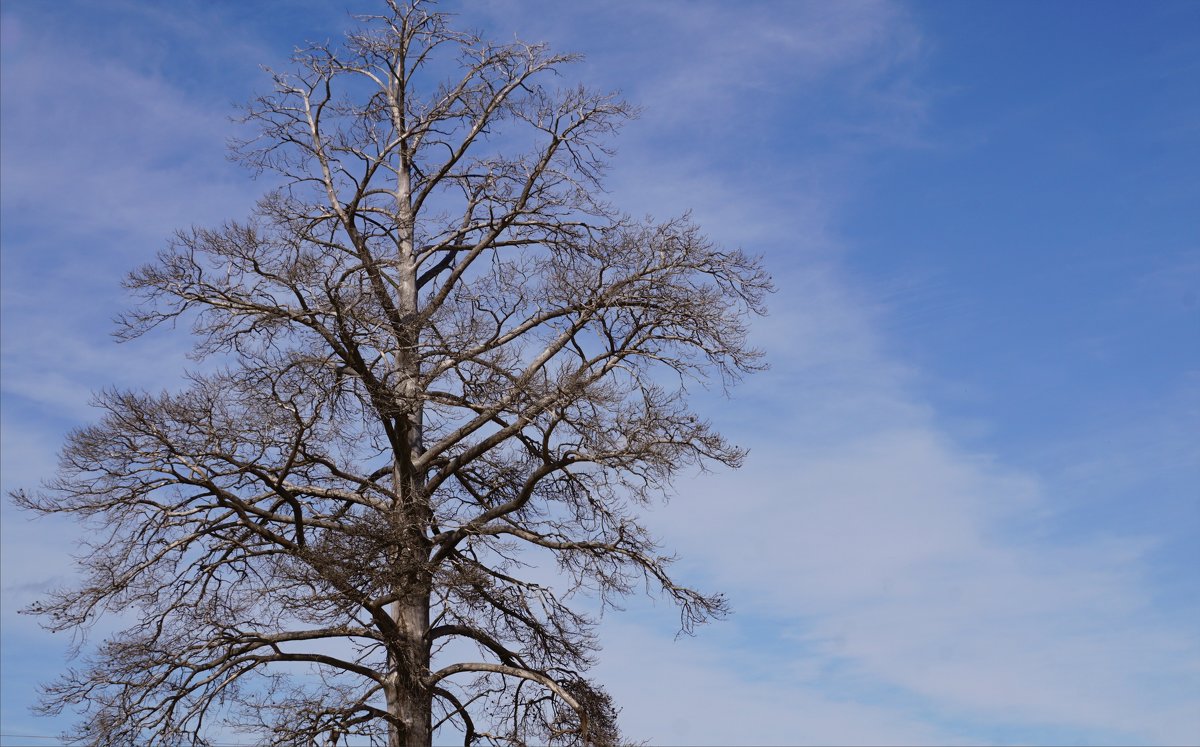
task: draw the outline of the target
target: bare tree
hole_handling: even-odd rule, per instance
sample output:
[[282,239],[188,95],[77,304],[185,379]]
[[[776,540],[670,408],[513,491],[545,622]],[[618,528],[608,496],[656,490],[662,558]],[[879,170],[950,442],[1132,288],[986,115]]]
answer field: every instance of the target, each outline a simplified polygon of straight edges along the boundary
[[[156,261],[132,272],[126,283],[142,300],[121,322],[119,336],[128,339],[185,316],[193,321],[197,354],[224,362],[218,373],[193,374],[179,393],[102,392],[103,420],[69,435],[58,476],[39,492],[15,492],[16,502],[37,512],[78,514],[91,528],[80,583],[32,607],[52,630],[85,630],[100,614],[127,611],[132,622],[44,692],[44,711],[80,710],[76,742],[101,745],[201,743],[215,720],[277,744],[331,744],[364,737],[387,746],[428,745],[439,724],[454,723],[469,744],[609,744],[619,740],[611,698],[585,676],[595,650],[594,621],[572,599],[583,591],[610,605],[645,583],[678,602],[684,630],[724,611],[724,601],[679,585],[634,510],[663,495],[678,470],[715,463],[737,466],[744,456],[687,407],[688,382],[727,383],[760,366],[746,342],[746,320],[761,309],[770,283],[756,259],[712,245],[686,217],[660,223],[630,219],[599,199],[610,136],[633,111],[621,99],[582,88],[547,88],[571,57],[524,43],[496,44],[457,30],[421,3],[389,0],[387,14],[369,18],[338,47],[313,46],[297,53],[293,73],[272,73],[275,88],[244,111],[256,136],[234,146],[241,161],[283,177],[245,221],[181,232]],[[528,565],[557,563],[555,581]]]

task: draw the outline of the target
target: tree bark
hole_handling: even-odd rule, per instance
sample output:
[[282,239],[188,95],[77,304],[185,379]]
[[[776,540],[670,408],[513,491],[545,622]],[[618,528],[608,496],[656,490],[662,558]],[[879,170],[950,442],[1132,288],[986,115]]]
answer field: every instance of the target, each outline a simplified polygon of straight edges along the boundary
[[394,646],[390,683],[387,689],[387,706],[392,722],[389,728],[388,747],[430,747],[432,741],[431,694],[422,681],[429,665],[429,646],[424,634],[428,627],[429,615],[428,595],[414,595],[411,599],[396,603],[394,612],[399,630],[399,637]]
[[[398,396],[400,414],[395,425],[399,443],[394,444],[394,469],[396,533],[402,539],[397,558],[398,597],[393,613],[398,628],[391,679],[394,684],[388,695],[388,708],[393,720],[389,730],[389,747],[430,747],[432,740],[431,693],[424,680],[430,669],[430,643],[428,639],[432,582],[428,567],[429,539],[426,530],[431,525],[432,511],[423,475],[413,468],[423,449],[423,414],[420,402],[420,360],[415,353],[420,343],[420,332],[416,324],[418,309],[417,267],[414,252],[414,222],[411,203],[410,163],[403,148],[400,153],[396,194],[396,210],[400,225],[397,232],[399,260],[396,288],[396,306],[401,327],[397,331],[396,363],[401,375]],[[403,124],[403,93],[395,93],[397,104],[397,124]]]

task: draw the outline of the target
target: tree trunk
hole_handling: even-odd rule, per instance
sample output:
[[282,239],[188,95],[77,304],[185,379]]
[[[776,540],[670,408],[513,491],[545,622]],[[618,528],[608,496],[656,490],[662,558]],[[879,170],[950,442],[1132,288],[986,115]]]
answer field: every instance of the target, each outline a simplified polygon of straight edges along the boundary
[[388,747],[430,747],[432,741],[431,698],[429,691],[421,683],[429,665],[429,646],[425,636],[429,621],[429,598],[426,594],[397,604],[393,610],[402,636],[396,643],[389,686],[386,693],[388,711],[394,720],[389,728]]
[[[394,606],[393,615],[399,631],[392,662],[392,688],[387,694],[388,710],[394,721],[389,730],[389,747],[430,747],[432,740],[431,694],[422,682],[430,667],[430,645],[426,637],[429,627],[432,580],[428,570],[429,544],[425,529],[430,525],[432,510],[425,491],[424,476],[414,471],[413,462],[421,453],[423,436],[423,410],[419,395],[420,362],[416,352],[420,339],[420,331],[415,325],[418,307],[417,268],[414,253],[414,218],[411,205],[411,187],[407,154],[401,151],[396,191],[399,261],[396,276],[396,306],[404,327],[398,334],[397,368],[402,373],[399,390],[402,413],[396,424],[400,441],[395,457],[393,478],[399,503],[396,507],[397,535],[405,539],[398,553],[400,575],[403,579],[401,599]],[[403,94],[397,96],[398,125],[403,123]]]

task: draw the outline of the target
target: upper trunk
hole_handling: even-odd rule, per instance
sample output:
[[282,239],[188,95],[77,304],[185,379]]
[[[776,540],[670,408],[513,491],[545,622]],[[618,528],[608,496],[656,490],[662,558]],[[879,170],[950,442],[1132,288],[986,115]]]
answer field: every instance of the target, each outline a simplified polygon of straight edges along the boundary
[[423,423],[420,387],[417,269],[414,248],[414,225],[407,160],[402,152],[396,191],[396,206],[399,229],[397,238],[398,268],[396,305],[402,325],[396,340],[395,362],[399,375],[400,416],[395,424],[399,440],[394,457],[394,485],[397,502],[393,515],[395,539],[398,543],[396,554],[397,601],[393,607],[393,617],[397,624],[397,639],[391,643],[389,682],[386,695],[389,713],[394,720],[389,728],[389,747],[430,747],[432,740],[431,694],[423,682],[430,665],[430,647],[428,639],[431,581],[428,567],[430,527],[432,512],[423,477],[412,466],[421,452]]

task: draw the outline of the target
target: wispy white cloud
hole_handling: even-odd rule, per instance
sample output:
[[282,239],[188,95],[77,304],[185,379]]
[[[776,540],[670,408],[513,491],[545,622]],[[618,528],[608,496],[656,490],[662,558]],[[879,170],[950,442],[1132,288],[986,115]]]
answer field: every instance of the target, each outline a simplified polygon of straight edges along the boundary
[[[808,676],[770,684],[771,698],[790,699],[809,716],[828,715],[817,700],[837,692],[842,710],[860,709],[859,729],[821,731],[797,716],[788,731],[767,731],[780,741],[850,744],[895,739],[894,726],[871,730],[883,713],[923,713],[923,723],[953,741],[954,728],[966,730],[968,741],[1007,741],[1023,729],[1048,728],[1068,741],[1185,743],[1200,730],[1200,641],[1180,619],[1161,614],[1145,586],[1154,538],[1110,534],[1054,536],[1051,488],[1042,477],[958,446],[911,390],[906,373],[876,349],[868,315],[859,313],[832,281],[822,297],[820,324],[807,320],[804,308],[784,300],[772,345],[775,367],[721,413],[733,422],[742,406],[771,407],[770,427],[760,412],[735,428],[753,451],[749,466],[739,474],[708,476],[680,485],[680,496],[654,519],[672,546],[680,548],[695,576],[731,593],[741,613],[729,626],[766,625],[774,631],[760,645],[775,649],[775,668],[810,672]],[[684,681],[721,681],[723,703],[730,713],[756,712],[764,701],[757,673],[744,671],[730,655],[691,660]],[[641,724],[660,711],[700,721],[711,705],[687,692],[651,700],[629,697]],[[806,340],[783,330],[825,327],[840,308],[837,339]],[[647,655],[608,646],[609,656],[646,668]],[[728,716],[758,740],[759,721]],[[675,653],[665,653],[660,666],[675,666]],[[692,738],[675,731],[664,743]]]
[[[3,72],[4,313],[3,330],[4,391],[43,409],[43,413],[83,420],[90,416],[86,404],[99,381],[146,387],[161,385],[179,365],[186,340],[159,338],[124,347],[112,345],[111,320],[128,302],[119,285],[125,273],[163,247],[174,229],[244,216],[261,188],[225,160],[224,140],[233,130],[225,97],[192,91],[158,66],[139,69],[120,57],[98,53],[102,38],[83,44],[49,26],[54,19],[33,14],[5,16],[6,42]],[[235,32],[219,45],[221,52],[244,52],[249,44]],[[170,21],[172,31],[196,35],[196,22]],[[141,39],[146,58],[160,44],[158,39]],[[139,50],[125,46],[123,54],[139,60]],[[36,416],[18,427],[37,428]]]
[[836,744],[908,745],[962,744],[967,740],[962,733],[929,724],[918,715],[894,706],[866,704],[812,687],[809,676],[797,673],[796,662],[776,657],[769,675],[750,665],[740,651],[722,650],[705,637],[667,640],[647,626],[626,624],[618,619],[604,627],[605,654],[597,674],[615,694],[622,708],[621,725],[628,735],[662,745],[755,745]]
[[[86,50],[58,47],[44,28],[24,31],[19,48],[7,50],[4,71],[5,98],[9,104],[5,119],[5,208],[11,215],[48,220],[56,233],[74,234],[82,240],[101,232],[115,232],[124,237],[159,239],[179,224],[205,218],[205,212],[234,208],[238,197],[227,192],[234,179],[224,163],[222,133],[230,132],[227,109],[189,96],[165,78],[136,71],[111,60],[89,56]],[[82,259],[88,257],[86,242],[74,247]]]

